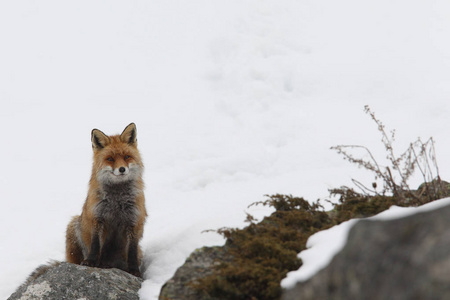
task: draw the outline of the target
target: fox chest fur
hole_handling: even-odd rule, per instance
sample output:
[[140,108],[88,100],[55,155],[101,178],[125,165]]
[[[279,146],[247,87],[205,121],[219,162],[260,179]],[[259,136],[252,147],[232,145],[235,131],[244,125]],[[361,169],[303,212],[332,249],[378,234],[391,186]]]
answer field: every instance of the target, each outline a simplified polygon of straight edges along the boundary
[[100,224],[104,224],[109,228],[122,227],[131,228],[136,225],[140,214],[140,211],[136,204],[136,197],[139,192],[133,184],[129,182],[112,185],[108,185],[104,187],[103,191],[99,191],[98,198],[101,199],[95,206],[93,210],[95,217]]

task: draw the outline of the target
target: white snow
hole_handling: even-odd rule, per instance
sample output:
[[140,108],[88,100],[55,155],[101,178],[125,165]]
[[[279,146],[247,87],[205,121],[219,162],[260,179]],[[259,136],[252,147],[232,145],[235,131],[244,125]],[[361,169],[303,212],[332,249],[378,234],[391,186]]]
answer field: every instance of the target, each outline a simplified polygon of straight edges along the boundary
[[[277,0],[107,1],[20,0],[0,2],[0,126],[1,130],[0,215],[0,298],[7,298],[36,266],[50,259],[64,260],[64,230],[72,215],[80,213],[86,194],[91,165],[90,131],[95,127],[107,133],[120,133],[129,122],[137,123],[139,145],[145,164],[146,197],[149,216],[141,245],[145,251],[146,279],[140,292],[141,299],[156,299],[161,287],[196,247],[223,244],[221,236],[201,231],[226,226],[244,226],[245,211],[260,217],[270,213],[269,209],[261,207],[246,208],[252,202],[264,200],[264,195],[278,193],[291,194],[312,200],[328,197],[328,189],[351,183],[350,177],[371,184],[372,175],[347,163],[328,148],[338,144],[362,144],[370,148],[383,165],[385,155],[376,127],[362,109],[367,103],[388,128],[397,129],[396,147],[401,151],[418,136],[435,138],[441,178],[450,179],[448,122],[450,89],[450,3],[442,0],[431,1]],[[419,185],[421,178],[412,179],[412,186]]]
[[[289,272],[286,278],[281,281],[282,287],[288,289],[294,287],[296,283],[306,281],[329,264],[337,253],[340,252],[346,243],[349,231],[360,219],[353,219],[335,226],[326,230],[321,231],[311,236],[307,242],[307,249],[299,253],[298,257],[302,259],[303,265],[296,271]],[[444,206],[450,205],[450,198],[445,198],[417,207],[403,207],[393,206],[386,210],[372,217],[365,219],[374,220],[391,220],[405,217],[422,212],[438,209]]]

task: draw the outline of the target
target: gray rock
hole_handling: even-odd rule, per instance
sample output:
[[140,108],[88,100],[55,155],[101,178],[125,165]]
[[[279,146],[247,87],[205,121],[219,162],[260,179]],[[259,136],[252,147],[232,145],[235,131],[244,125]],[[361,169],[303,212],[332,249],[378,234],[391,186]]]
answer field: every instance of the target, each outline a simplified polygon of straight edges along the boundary
[[138,291],[140,290],[142,280],[121,270],[115,269],[103,269],[87,267],[63,262],[56,262],[49,265],[41,266],[34,271],[23,285],[18,288],[16,292],[11,295],[7,300],[43,299],[53,300],[68,299],[88,300],[101,299],[139,299]]
[[174,275],[162,288],[159,298],[159,300],[170,300],[174,299],[193,300],[217,300],[213,298],[206,294],[193,288],[192,285],[197,280],[205,277],[213,273],[212,266],[215,264],[225,260],[226,258],[224,247],[203,247],[203,248],[195,250],[187,259],[185,263],[179,268]]
[[418,214],[404,218],[388,221],[371,221],[367,220],[357,223],[350,232],[347,244],[341,252],[337,254],[329,265],[307,281],[296,285],[293,289],[285,291],[282,300],[334,299],[450,299],[450,205],[437,210]]

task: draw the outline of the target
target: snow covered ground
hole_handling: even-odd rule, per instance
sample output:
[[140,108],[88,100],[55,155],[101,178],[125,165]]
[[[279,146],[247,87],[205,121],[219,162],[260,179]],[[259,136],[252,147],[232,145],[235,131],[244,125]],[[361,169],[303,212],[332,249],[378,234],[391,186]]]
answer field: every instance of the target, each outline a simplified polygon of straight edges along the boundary
[[[371,183],[371,175],[345,162],[328,147],[339,144],[364,144],[382,161],[385,155],[376,127],[362,109],[367,103],[388,127],[397,129],[397,149],[402,150],[419,136],[435,138],[441,177],[450,180],[449,134],[450,88],[450,3],[443,1],[276,0],[117,1],[91,1],[23,0],[0,2],[0,127],[2,131],[0,186],[0,266],[0,298],[6,298],[36,266],[50,259],[64,259],[64,240],[65,228],[71,216],[80,213],[86,194],[91,164],[90,131],[96,127],[107,133],[120,133],[129,122],[137,123],[139,144],[146,166],[146,194],[149,217],[141,244],[145,252],[145,281],[140,293],[142,299],[156,299],[161,286],[196,247],[224,243],[220,236],[200,231],[225,226],[244,226],[245,211],[261,217],[271,212],[261,207],[246,208],[253,202],[265,199],[264,194],[287,193],[313,200],[329,196],[327,189],[350,183],[351,177]],[[420,178],[414,178],[413,185],[420,183]]]

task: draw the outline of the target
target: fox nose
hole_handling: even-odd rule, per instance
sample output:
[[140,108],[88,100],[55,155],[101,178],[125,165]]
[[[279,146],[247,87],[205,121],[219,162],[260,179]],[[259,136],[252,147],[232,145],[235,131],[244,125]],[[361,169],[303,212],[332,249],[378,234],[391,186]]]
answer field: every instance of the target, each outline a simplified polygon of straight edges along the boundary
[[124,173],[126,171],[125,167],[120,167],[119,170],[120,173]]

